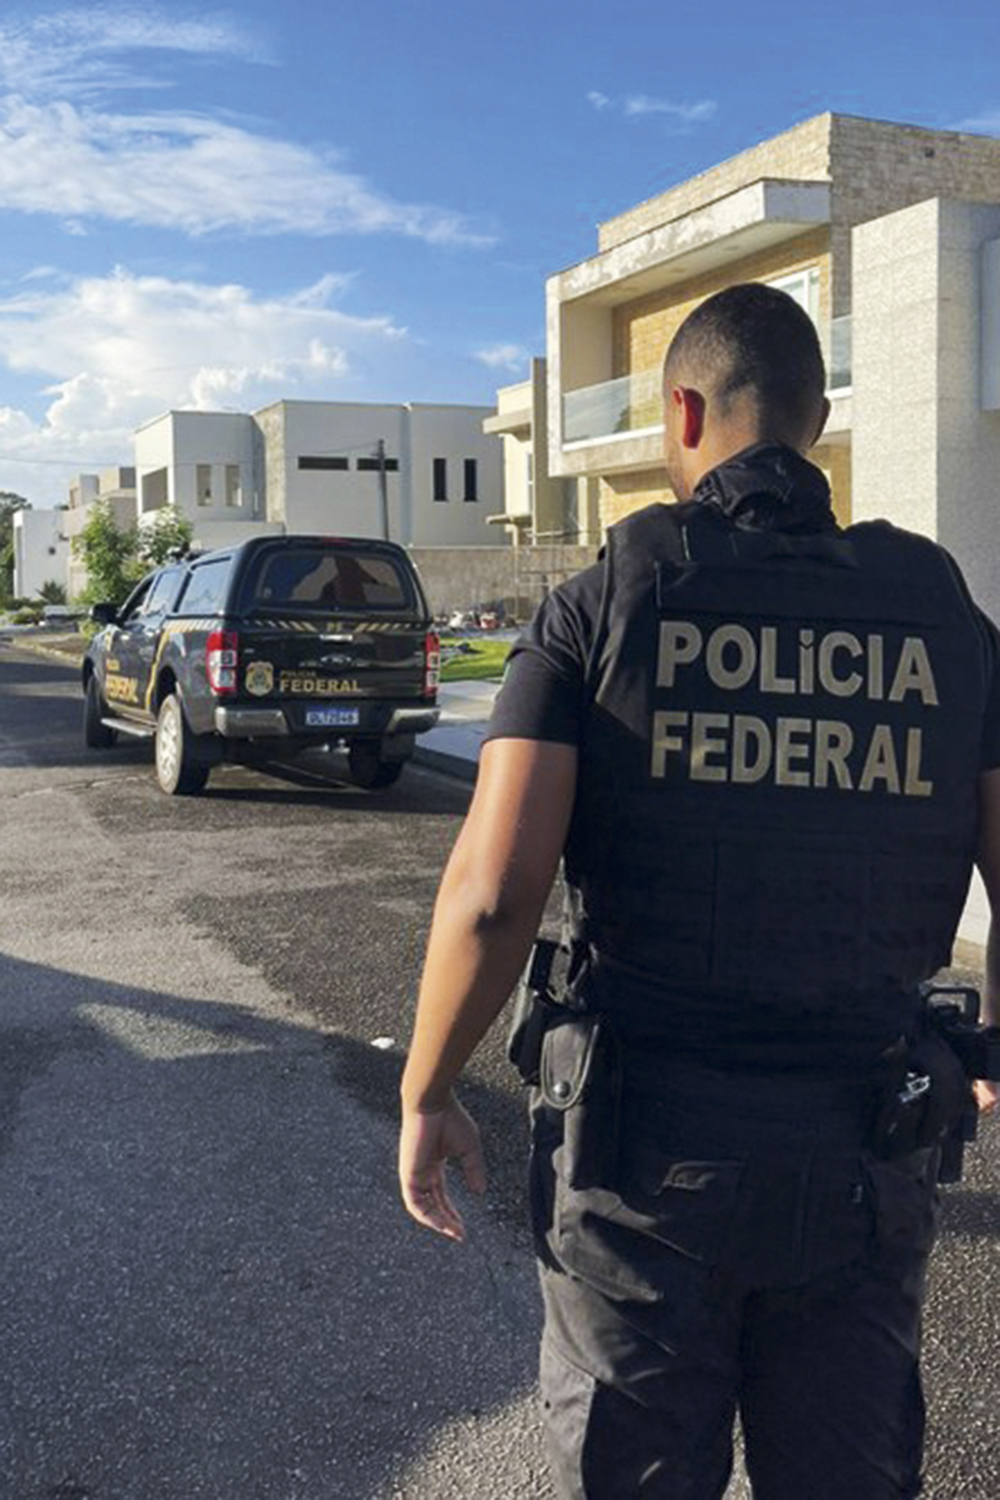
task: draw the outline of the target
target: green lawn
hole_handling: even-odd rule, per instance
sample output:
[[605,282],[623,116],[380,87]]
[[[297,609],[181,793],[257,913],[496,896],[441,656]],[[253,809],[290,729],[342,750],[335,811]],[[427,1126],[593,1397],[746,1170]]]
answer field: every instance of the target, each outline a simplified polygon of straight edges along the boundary
[[442,682],[452,682],[466,680],[500,680],[505,662],[511,646],[511,641],[486,639],[463,640],[445,637],[442,641]]

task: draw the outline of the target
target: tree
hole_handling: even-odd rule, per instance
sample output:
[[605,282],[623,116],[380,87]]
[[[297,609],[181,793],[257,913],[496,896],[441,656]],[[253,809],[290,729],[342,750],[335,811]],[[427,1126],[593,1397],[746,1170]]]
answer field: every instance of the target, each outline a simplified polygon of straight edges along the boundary
[[67,604],[67,595],[65,586],[57,580],[47,580],[38,591],[39,598],[46,604],[63,605]]
[[137,554],[140,561],[147,567],[157,566],[168,560],[172,552],[183,554],[189,550],[193,536],[193,525],[173,506],[164,506],[156,512],[151,522],[141,527],[137,534]]
[[18,510],[31,508],[29,501],[14,492],[0,491],[0,598],[9,599],[13,596],[14,562],[14,538],[13,517]]
[[84,562],[87,573],[87,583],[81,595],[84,603],[108,602],[117,605],[122,603],[141,574],[142,568],[137,555],[137,539],[134,531],[119,529],[109,501],[98,500],[93,503],[87,523],[72,541],[74,555]]

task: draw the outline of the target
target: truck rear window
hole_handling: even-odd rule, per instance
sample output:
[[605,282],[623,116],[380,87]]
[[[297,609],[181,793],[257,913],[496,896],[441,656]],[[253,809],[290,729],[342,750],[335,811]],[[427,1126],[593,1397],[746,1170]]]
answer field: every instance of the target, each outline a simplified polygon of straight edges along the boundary
[[369,610],[385,611],[413,609],[414,599],[410,581],[403,567],[387,556],[355,550],[345,551],[285,548],[263,554],[251,570],[247,583],[246,608],[272,609]]

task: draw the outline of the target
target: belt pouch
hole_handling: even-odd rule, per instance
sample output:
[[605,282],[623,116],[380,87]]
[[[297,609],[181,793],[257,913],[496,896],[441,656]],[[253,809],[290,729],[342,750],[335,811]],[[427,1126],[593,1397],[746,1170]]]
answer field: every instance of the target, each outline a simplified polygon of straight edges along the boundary
[[563,1146],[565,1180],[574,1191],[595,1188],[614,1189],[617,1175],[620,1104],[620,1060],[617,1046],[606,1020],[595,1015],[579,1014],[562,1017],[546,1030],[541,1053],[540,1088],[546,1106],[562,1114],[564,1123]]

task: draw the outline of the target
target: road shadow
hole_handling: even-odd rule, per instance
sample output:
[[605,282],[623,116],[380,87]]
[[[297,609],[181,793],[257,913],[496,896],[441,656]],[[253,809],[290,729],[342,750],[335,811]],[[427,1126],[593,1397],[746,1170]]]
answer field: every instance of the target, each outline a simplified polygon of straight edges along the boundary
[[[359,1043],[244,1008],[137,989],[0,957],[0,1199],[4,1228],[4,1271],[0,1288],[0,1490],[7,1500],[196,1500],[361,1500],[422,1494],[401,1476],[455,1426],[472,1434],[533,1390],[538,1315],[533,1268],[489,1214],[472,1206],[470,1245],[456,1248],[416,1228],[398,1206],[391,1123],[356,1103],[393,1084],[400,1060]],[[491,1494],[494,1470],[471,1463],[469,1493]],[[525,1493],[549,1493],[533,1469],[537,1453],[515,1477]],[[502,1120],[515,1106],[496,1102]]]

